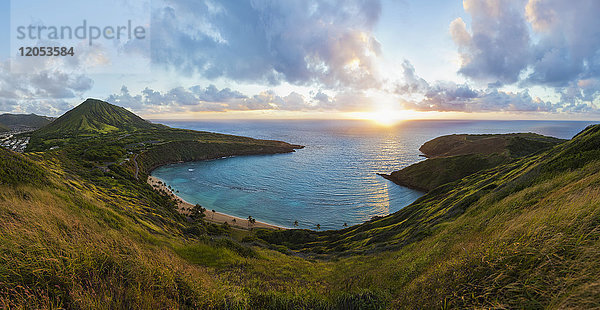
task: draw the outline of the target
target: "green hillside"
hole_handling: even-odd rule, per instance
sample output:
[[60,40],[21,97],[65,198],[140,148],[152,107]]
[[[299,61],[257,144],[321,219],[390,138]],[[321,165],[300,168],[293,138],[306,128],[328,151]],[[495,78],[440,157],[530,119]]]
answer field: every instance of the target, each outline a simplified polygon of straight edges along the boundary
[[37,131],[35,135],[42,136],[77,135],[90,134],[102,134],[122,130],[137,130],[148,129],[157,126],[150,123],[124,108],[113,105],[99,100],[92,99],[88,99],[75,108],[69,111],[57,119],[47,126]]
[[439,137],[425,143],[420,149],[426,155],[428,159],[387,175],[382,176],[400,185],[426,192],[444,184],[459,180],[476,172],[485,170],[508,163],[521,157],[546,150],[566,140],[529,133],[521,134],[475,135],[451,135]]
[[0,308],[133,309],[456,309],[520,308],[587,309],[600,307],[600,189],[600,126],[592,126],[569,141],[436,188],[399,212],[342,230],[318,232],[305,230],[272,231],[259,229],[246,231],[209,223],[200,218],[187,218],[177,213],[172,198],[146,184],[145,176],[154,166],[173,161],[211,158],[224,154],[253,154],[292,151],[295,146],[280,142],[159,127],[142,130],[134,128],[68,138],[57,150],[19,154],[0,149]]
[[[345,262],[338,272],[344,276],[369,287],[386,287],[394,297],[393,304],[400,308],[437,308],[441,307],[464,308],[573,308],[586,309],[600,306],[600,283],[596,275],[600,270],[600,154],[600,126],[591,126],[573,139],[548,151],[472,175],[457,182],[436,188],[411,205],[392,215],[339,231],[315,232],[302,230],[275,232],[262,231],[257,234],[263,240],[318,257],[340,257]],[[364,264],[353,260],[350,254],[361,255]]]
[[0,123],[0,132],[3,132],[11,130],[6,126]]
[[502,154],[471,154],[467,155],[461,155],[428,159],[424,161],[416,163],[400,170],[392,172],[390,175],[381,175],[384,177],[400,185],[424,192],[428,192],[441,185],[459,180],[478,171],[486,170],[511,161],[511,158]]
[[[201,148],[199,153],[187,150],[187,147],[196,148],[200,145],[216,146],[209,157],[212,158],[235,155],[290,152],[301,146],[287,144],[283,142],[262,140],[228,135],[170,128],[163,125],[153,124],[122,108],[100,100],[88,99],[47,126],[33,132],[27,151],[44,151],[49,149],[66,147],[76,154],[86,159],[98,162],[109,162],[122,161],[127,158],[133,161],[133,154],[139,155],[141,164],[150,170],[157,165],[184,160],[192,160],[207,159],[206,154]],[[185,143],[186,147],[169,147],[173,143]],[[146,158],[152,162],[143,163]],[[164,149],[157,153],[156,149]],[[179,154],[183,152],[188,155]]]
[[7,128],[40,128],[44,126],[49,124],[53,119],[49,117],[41,116],[33,114],[2,114],[0,117],[0,128],[4,127]]
[[566,140],[530,133],[514,133],[512,134],[493,134],[481,135],[459,134],[443,136],[439,137],[427,142],[420,147],[420,151],[429,158],[473,154],[505,154],[511,157],[516,157],[525,156],[537,152],[542,149],[546,149]]

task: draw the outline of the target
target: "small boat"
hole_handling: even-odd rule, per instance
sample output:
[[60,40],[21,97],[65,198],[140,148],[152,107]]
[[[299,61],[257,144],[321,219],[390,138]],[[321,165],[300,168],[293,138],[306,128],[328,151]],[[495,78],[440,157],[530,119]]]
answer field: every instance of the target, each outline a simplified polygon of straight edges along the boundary
[[191,168],[188,169],[189,172],[193,172],[195,170]]

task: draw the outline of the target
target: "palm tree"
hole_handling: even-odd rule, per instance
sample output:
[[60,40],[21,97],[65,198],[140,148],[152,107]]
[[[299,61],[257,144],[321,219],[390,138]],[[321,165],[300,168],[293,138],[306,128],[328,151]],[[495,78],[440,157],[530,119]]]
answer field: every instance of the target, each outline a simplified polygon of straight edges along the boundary
[[318,224],[316,226],[317,230],[320,230],[321,226],[322,225]]
[[345,223],[344,222],[343,227],[348,227],[348,225],[349,224]]
[[195,220],[198,220],[205,216],[205,213],[203,213],[207,210],[201,206],[202,205],[197,204],[191,209],[190,216],[191,218]]
[[251,224],[253,220],[252,216],[248,216],[248,227],[250,227],[250,223]]
[[213,209],[212,212],[212,219],[214,219],[214,216],[216,211]]
[[299,225],[298,221],[296,220],[293,225],[296,227],[300,226]]

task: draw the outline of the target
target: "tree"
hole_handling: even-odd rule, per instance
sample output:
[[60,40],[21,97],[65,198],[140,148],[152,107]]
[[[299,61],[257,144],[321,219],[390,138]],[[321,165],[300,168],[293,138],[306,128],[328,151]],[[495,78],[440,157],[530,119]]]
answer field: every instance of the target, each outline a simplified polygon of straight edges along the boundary
[[316,226],[317,230],[320,230],[321,226],[322,225],[318,224]]
[[348,225],[349,224],[345,223],[344,222],[343,227],[348,227]]
[[212,213],[212,219],[214,219],[214,216],[216,212],[213,208]]
[[298,221],[296,220],[293,225],[296,227],[300,226],[299,225]]
[[205,216],[205,213],[206,209],[201,206],[202,205],[197,204],[191,209],[190,216],[193,220],[197,221],[201,219]]
[[249,228],[252,223],[252,225],[256,223],[256,221],[253,217],[252,219],[252,216],[248,216],[248,226]]

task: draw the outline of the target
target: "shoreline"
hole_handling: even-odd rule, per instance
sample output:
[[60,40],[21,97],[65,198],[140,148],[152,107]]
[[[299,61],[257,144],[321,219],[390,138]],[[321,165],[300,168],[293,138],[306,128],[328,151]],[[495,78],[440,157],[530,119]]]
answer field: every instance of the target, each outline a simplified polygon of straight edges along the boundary
[[431,191],[424,188],[403,182],[389,174],[379,173],[375,173],[378,175],[396,184],[397,185],[408,188],[413,190],[418,191],[424,194],[429,193],[427,192]]
[[[248,220],[220,212],[213,212],[207,209],[204,213],[205,215],[204,219],[209,222],[217,224],[221,224],[226,223],[235,228],[239,229],[248,230],[252,228],[263,228],[279,230],[287,230],[288,228],[283,227],[258,221],[258,220],[253,224],[249,225]],[[171,191],[162,180],[150,175],[147,180],[147,183],[156,190],[163,190],[176,198],[178,205],[178,212],[187,216],[191,212],[187,211],[195,206],[194,205],[186,201]]]

